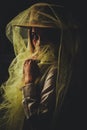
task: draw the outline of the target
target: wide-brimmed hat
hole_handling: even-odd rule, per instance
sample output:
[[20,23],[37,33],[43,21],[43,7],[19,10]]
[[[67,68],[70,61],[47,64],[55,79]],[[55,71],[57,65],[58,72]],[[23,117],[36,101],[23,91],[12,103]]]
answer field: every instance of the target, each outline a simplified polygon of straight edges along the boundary
[[53,9],[51,5],[46,3],[39,3],[32,5],[32,6],[21,13],[16,17],[15,18],[13,24],[15,26],[24,27],[28,28],[30,27],[34,27],[49,28],[57,28],[55,27],[61,28],[62,24],[61,20],[60,19],[57,15],[55,11]]

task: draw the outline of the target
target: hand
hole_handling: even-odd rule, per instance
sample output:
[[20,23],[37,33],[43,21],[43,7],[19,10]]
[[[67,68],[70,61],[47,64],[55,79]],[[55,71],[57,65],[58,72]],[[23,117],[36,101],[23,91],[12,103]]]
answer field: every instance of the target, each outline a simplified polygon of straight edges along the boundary
[[23,69],[24,79],[25,84],[32,83],[30,82],[35,82],[36,78],[40,75],[40,70],[35,60],[31,59],[29,59],[25,61]]

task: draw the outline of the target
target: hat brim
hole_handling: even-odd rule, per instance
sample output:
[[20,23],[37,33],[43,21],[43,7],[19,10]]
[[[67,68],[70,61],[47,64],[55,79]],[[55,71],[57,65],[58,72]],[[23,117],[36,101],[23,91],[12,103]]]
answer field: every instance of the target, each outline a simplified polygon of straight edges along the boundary
[[25,25],[21,24],[23,25],[19,24],[17,24],[12,26],[15,26],[27,28],[35,27],[40,28],[56,28],[56,26],[46,25],[34,24],[27,24]]

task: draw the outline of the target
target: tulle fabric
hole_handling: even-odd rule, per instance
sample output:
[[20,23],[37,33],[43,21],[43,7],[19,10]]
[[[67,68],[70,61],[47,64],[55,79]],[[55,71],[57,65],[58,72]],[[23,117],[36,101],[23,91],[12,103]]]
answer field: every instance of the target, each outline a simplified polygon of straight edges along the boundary
[[[60,10],[64,10],[62,6],[53,5],[46,3],[37,3],[20,13],[7,24],[6,29],[6,35],[7,37],[13,45],[14,49],[15,57],[11,63],[8,69],[9,73],[9,77],[7,81],[0,86],[4,89],[3,100],[1,104],[0,105],[0,109],[2,113],[3,111],[2,117],[0,120],[1,129],[3,126],[5,130],[22,130],[23,123],[24,119],[24,112],[22,106],[22,96],[21,87],[24,86],[23,75],[23,65],[25,60],[29,58],[31,58],[38,54],[37,59],[38,60],[40,60],[40,64],[39,62],[38,64],[41,69],[41,66],[47,64],[51,65],[55,62],[57,62],[58,71],[56,83],[56,100],[55,113],[57,113],[60,109],[67,91],[68,89],[69,83],[71,78],[72,72],[73,61],[78,51],[78,41],[76,35],[76,30],[73,26],[69,27],[68,24],[64,23],[64,20],[61,18],[63,17],[60,12]],[[56,28],[61,31],[60,32],[60,42],[59,40],[55,48],[55,44],[54,46],[50,43],[48,43],[44,46],[38,52],[38,48],[33,54],[30,38],[29,35],[31,26],[35,27],[44,28]],[[54,54],[55,51],[57,51],[56,56]],[[57,114],[53,115],[57,116]],[[56,119],[55,117],[54,120]]]

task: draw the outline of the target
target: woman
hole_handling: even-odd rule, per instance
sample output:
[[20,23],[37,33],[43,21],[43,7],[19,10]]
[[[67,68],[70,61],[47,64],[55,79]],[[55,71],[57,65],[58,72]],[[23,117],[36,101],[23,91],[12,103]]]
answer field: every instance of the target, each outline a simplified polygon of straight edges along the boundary
[[4,100],[1,105],[0,109],[5,110],[5,114],[1,120],[1,125],[5,121],[4,127],[3,128],[7,130],[28,130],[26,129],[35,130],[45,130],[56,129],[52,127],[56,121],[56,116],[57,116],[67,89],[68,88],[71,75],[71,70],[74,56],[76,52],[75,48],[76,44],[73,44],[72,35],[71,31],[66,24],[65,25],[62,18],[60,15],[60,11],[62,7],[55,5],[51,5],[47,3],[38,3],[33,5],[29,8],[25,10],[18,15],[9,22],[6,28],[6,34],[9,40],[13,43],[14,49],[15,57],[9,67],[9,79],[2,86],[5,92],[3,96],[4,96]]
[[[22,89],[23,93],[23,104],[25,112],[26,117],[24,125],[24,130],[26,129],[26,130],[30,128],[30,129],[37,130],[45,129],[46,130],[51,129],[50,125],[52,122],[53,113],[55,109],[56,97],[56,86],[57,68],[57,55],[54,55],[55,53],[52,52],[53,48],[51,48],[57,46],[56,45],[55,43],[58,39],[56,35],[57,34],[57,30],[55,29],[49,28],[51,29],[44,29],[35,27],[31,27],[30,33],[31,39],[32,48],[33,53],[32,54],[31,59],[26,60],[24,64],[24,79],[25,85]],[[54,58],[51,62],[47,61],[50,63],[48,64],[47,65],[45,61],[41,66],[41,63],[37,64],[36,60],[40,58],[39,57],[43,50],[47,45],[49,45],[50,52],[48,49],[47,51],[48,54],[53,53],[53,58]],[[52,38],[53,36],[55,32],[56,39],[53,38],[53,41]],[[44,53],[44,55],[47,55],[47,54]],[[44,56],[41,58],[43,59]],[[57,51],[56,48],[55,51]],[[51,44],[47,44],[48,43],[49,43]],[[52,46],[50,45],[53,44]],[[50,34],[49,32],[50,30]],[[51,35],[52,33],[53,35]],[[50,59],[46,59],[48,60]],[[54,41],[55,39],[55,42]],[[52,56],[51,57],[52,59]]]

